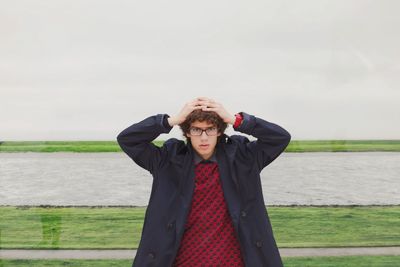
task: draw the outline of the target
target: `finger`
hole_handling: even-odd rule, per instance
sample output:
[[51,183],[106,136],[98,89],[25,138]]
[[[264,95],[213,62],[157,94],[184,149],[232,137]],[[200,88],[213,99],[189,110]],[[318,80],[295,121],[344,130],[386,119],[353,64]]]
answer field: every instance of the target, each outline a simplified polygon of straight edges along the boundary
[[204,107],[203,110],[212,111],[217,111],[218,109],[219,108],[209,107]]
[[213,99],[206,97],[198,97],[198,100],[202,100],[215,101]]
[[199,106],[192,105],[194,106],[190,106],[190,110],[193,110],[191,111],[195,110],[199,110],[200,108],[200,110],[205,106],[201,105],[197,105]]
[[209,99],[202,99],[197,101],[202,102],[211,102],[209,103],[214,102]]
[[201,101],[209,101],[212,99],[205,97],[198,97],[198,100]]
[[202,101],[202,104],[207,106],[208,107],[216,107],[219,105],[217,103],[208,101],[204,101],[203,103]]
[[196,99],[194,100],[189,104],[193,106],[201,105],[201,102],[198,100]]

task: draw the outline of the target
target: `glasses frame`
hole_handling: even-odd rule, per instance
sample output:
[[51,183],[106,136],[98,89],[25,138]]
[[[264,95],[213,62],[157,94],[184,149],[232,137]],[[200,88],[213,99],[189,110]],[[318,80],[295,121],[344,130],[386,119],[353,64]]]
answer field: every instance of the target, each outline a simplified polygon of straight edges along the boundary
[[[189,128],[189,131],[190,135],[195,136],[202,136],[203,132],[205,132],[207,136],[214,136],[218,135],[218,128],[214,126],[212,127],[211,127],[204,129],[197,127],[193,127]],[[201,133],[199,134],[192,134],[191,130],[193,129],[197,129],[201,130]],[[211,135],[206,131],[208,131],[212,129],[216,129],[216,133]]]

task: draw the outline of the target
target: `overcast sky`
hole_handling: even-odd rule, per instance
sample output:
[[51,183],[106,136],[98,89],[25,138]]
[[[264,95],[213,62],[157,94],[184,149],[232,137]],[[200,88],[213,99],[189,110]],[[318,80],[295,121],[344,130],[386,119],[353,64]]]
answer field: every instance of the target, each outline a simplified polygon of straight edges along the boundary
[[[0,0],[0,140],[115,140],[116,135],[126,127],[149,116],[161,113],[173,115],[179,112],[185,103],[198,96],[208,96],[222,103],[232,114],[243,111],[280,125],[289,131],[294,139],[400,139],[400,30],[400,1],[369,0],[249,1],[174,1],[114,1],[94,0],[68,1],[46,0],[36,1]],[[176,126],[169,135],[161,135],[159,139],[182,136]],[[229,128],[228,135],[234,131]]]

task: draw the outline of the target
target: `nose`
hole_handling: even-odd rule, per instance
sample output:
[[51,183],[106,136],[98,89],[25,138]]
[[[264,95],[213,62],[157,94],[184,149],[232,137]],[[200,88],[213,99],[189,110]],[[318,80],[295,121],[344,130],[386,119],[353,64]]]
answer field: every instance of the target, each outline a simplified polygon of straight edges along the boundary
[[207,140],[208,136],[204,130],[201,135],[201,139],[205,140],[206,138]]

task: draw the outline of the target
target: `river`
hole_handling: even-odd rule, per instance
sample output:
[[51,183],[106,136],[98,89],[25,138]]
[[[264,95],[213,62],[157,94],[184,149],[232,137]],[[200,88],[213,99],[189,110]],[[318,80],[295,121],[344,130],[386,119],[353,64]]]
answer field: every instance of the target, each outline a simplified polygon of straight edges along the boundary
[[[49,153],[0,153],[0,205],[88,205],[92,206],[103,205],[124,205],[144,206],[148,204],[151,189],[152,177],[149,172],[139,167],[125,153],[67,153],[63,152]],[[265,205],[400,205],[400,152],[317,152],[315,153],[284,153],[268,166],[262,170],[261,175]]]

